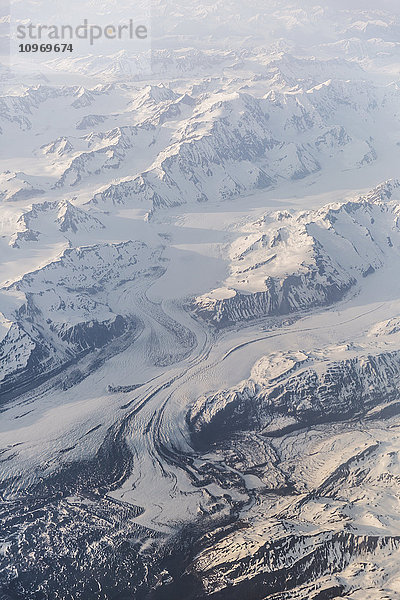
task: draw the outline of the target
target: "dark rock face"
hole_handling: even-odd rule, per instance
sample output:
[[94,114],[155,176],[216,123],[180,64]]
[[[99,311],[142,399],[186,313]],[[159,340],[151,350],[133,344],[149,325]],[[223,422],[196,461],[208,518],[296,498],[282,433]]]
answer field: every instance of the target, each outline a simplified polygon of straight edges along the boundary
[[119,314],[112,321],[101,323],[94,321],[85,322],[63,330],[59,335],[62,340],[72,345],[82,352],[96,348],[100,348],[116,337],[123,335],[127,331],[128,327],[134,328],[134,324],[130,323]]
[[[135,333],[136,325],[133,319],[127,319],[118,314],[115,319],[102,323],[91,321],[63,329],[55,333],[59,339],[67,345],[68,351],[61,355],[57,353],[53,345],[46,339],[38,328],[32,327],[29,334],[20,326],[15,324],[0,344],[0,369],[5,374],[0,384],[0,394],[6,394],[12,391],[23,390],[26,385],[38,384],[40,380],[50,375],[60,368],[65,367],[75,360],[96,349],[101,348],[114,339],[122,336],[129,331],[132,337]],[[16,364],[21,356],[21,362]],[[14,357],[9,353],[16,353]]]
[[[3,394],[18,387],[22,387],[29,382],[34,380],[44,371],[51,368],[51,351],[46,345],[35,340],[29,335],[18,325],[14,324],[0,344],[0,367],[4,374],[0,389]],[[12,353],[14,353],[14,361],[12,358]]]
[[[266,435],[282,435],[288,431],[310,426],[314,424],[346,419],[356,415],[361,415],[376,405],[393,401],[397,398],[400,384],[400,353],[396,351],[331,363],[320,373],[310,367],[288,377],[282,382],[266,386],[250,381],[233,390],[219,392],[213,396],[200,399],[188,414],[188,422],[195,440],[209,442],[229,434],[234,431],[254,430],[261,431]],[[279,416],[289,419],[289,424],[283,426],[279,424]]]
[[217,315],[218,326],[228,325],[240,321],[252,320],[260,317],[285,315],[317,306],[323,306],[332,304],[342,298],[356,282],[354,278],[343,282],[328,276],[323,283],[319,280],[318,271],[311,271],[308,275],[289,275],[282,283],[271,277],[265,281],[266,291],[247,294],[237,292],[235,296],[224,300],[217,301],[211,308],[200,306],[195,309],[197,314],[203,318],[212,319]]
[[[155,250],[140,242],[128,242],[120,244],[108,244],[65,250],[60,258],[25,276],[3,291],[7,294],[17,291],[23,300],[22,305],[8,315],[12,325],[0,344],[0,394],[7,394],[38,383],[48,376],[69,365],[87,353],[103,347],[126,334],[132,341],[140,327],[140,320],[134,313],[134,298],[155,279],[163,274],[164,270],[160,263],[160,250]],[[114,297],[121,293],[128,294],[132,301],[113,311],[111,307]]]
[[146,576],[142,558],[139,554],[141,542],[145,532],[129,523],[139,512],[135,507],[118,505],[109,500],[88,496],[70,498],[54,495],[51,499],[29,498],[24,501],[5,503],[0,516],[2,531],[9,541],[6,556],[0,559],[0,587],[2,600],[30,599],[42,600],[61,597],[66,600],[79,599],[131,599]]
[[390,193],[393,184],[388,183],[382,190],[372,193],[366,198],[346,202],[336,207],[327,206],[317,211],[267,214],[257,221],[251,224],[250,231],[234,242],[230,249],[230,274],[222,286],[222,290],[214,290],[196,299],[194,306],[195,314],[220,326],[270,316],[284,315],[317,307],[330,305],[340,300],[357,284],[397,258],[398,238],[400,232],[397,205],[385,203],[379,199]]
[[[129,600],[143,596],[149,586],[148,567],[157,560],[161,536],[136,524],[134,520],[144,509],[108,497],[106,493],[126,477],[132,468],[132,459],[124,443],[121,430],[112,429],[97,454],[92,460],[69,464],[47,479],[20,493],[18,489],[18,480],[1,483],[0,490],[3,501],[0,508],[0,522],[2,534],[7,541],[5,552],[0,555],[0,597],[4,600],[50,600],[57,598],[64,600]],[[148,550],[142,548],[144,542],[148,544]],[[66,448],[60,451],[67,454],[70,449]]]
[[398,396],[398,383],[400,379],[400,352],[392,352],[378,355],[352,359],[338,363],[331,364],[321,376],[311,369],[294,376],[284,383],[279,385],[270,393],[262,397],[261,412],[271,407],[272,411],[295,417],[301,425],[306,426],[318,421],[322,422],[340,418],[347,418],[357,413],[361,414],[370,408],[378,404],[391,401]]
[[[214,600],[241,600],[246,597],[255,600],[264,600],[268,598],[290,598],[290,591],[318,578],[322,575],[334,575],[346,567],[351,559],[385,549],[389,552],[400,547],[400,539],[395,537],[361,536],[346,532],[326,533],[314,536],[312,543],[305,551],[300,550],[311,541],[302,536],[290,535],[275,542],[266,541],[264,545],[251,556],[235,564],[228,562],[219,566],[214,574],[212,569],[201,575],[211,583],[214,575],[220,582],[224,575],[233,581],[241,579],[240,583],[225,587],[221,591],[205,593],[202,597]],[[309,596],[314,600],[327,600],[344,595],[344,587],[329,587]],[[285,566],[287,556],[293,554],[295,556],[290,567]],[[248,578],[242,576],[249,572]]]
[[[225,469],[273,483],[268,489],[257,488],[253,496],[254,503],[261,507],[254,511],[256,522],[243,522],[243,535],[238,520],[232,529],[223,531],[219,542],[211,538],[187,571],[200,581],[203,587],[193,588],[188,598],[275,600],[289,600],[296,598],[315,600],[328,600],[349,595],[349,583],[341,585],[340,575],[352,564],[369,564],[374,571],[375,565],[400,549],[400,538],[395,532],[391,535],[390,528],[370,531],[362,526],[358,529],[356,517],[363,508],[359,498],[365,499],[367,515],[369,506],[379,506],[369,499],[369,489],[376,488],[378,496],[383,486],[395,479],[397,471],[396,452],[388,452],[378,438],[363,446],[362,436],[350,452],[350,458],[338,461],[340,454],[345,455],[346,450],[337,450],[332,462],[308,452],[303,461],[294,448],[301,452],[305,439],[320,439],[321,432],[332,429],[332,437],[326,446],[337,441],[335,432],[343,431],[341,422],[349,420],[347,432],[359,430],[353,416],[382,419],[398,413],[398,391],[400,387],[400,352],[395,351],[315,364],[306,355],[283,374],[246,381],[232,389],[199,399],[188,413],[187,420],[195,446],[207,461],[211,450],[219,461],[206,467],[212,479],[216,464],[224,465]],[[321,467],[322,476],[305,491],[296,480],[296,474],[315,468],[314,459]],[[273,505],[280,507],[278,515],[262,508]],[[375,508],[378,520],[387,518]],[[299,470],[291,471],[295,461],[300,463]],[[260,368],[255,374],[268,373],[268,369]],[[288,433],[301,428],[300,436]],[[386,466],[392,462],[394,473]],[[359,428],[364,430],[364,418]],[[289,458],[292,450],[296,458]],[[284,447],[283,459],[279,454]],[[373,410],[378,404],[381,410]],[[279,497],[285,498],[281,505]]]

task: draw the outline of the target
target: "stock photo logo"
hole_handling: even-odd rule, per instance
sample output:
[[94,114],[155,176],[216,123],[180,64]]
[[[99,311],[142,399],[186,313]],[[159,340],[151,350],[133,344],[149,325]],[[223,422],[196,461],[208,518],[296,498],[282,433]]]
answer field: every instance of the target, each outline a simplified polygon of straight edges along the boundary
[[91,47],[99,40],[146,40],[149,34],[148,27],[143,24],[138,24],[131,19],[126,23],[117,25],[113,24],[102,25],[89,23],[88,19],[84,19],[82,23],[76,26],[65,24],[60,25],[36,24],[31,23],[27,24],[19,24],[16,29],[16,39],[28,42],[43,42],[47,41],[52,42],[71,42],[74,40],[88,40]]

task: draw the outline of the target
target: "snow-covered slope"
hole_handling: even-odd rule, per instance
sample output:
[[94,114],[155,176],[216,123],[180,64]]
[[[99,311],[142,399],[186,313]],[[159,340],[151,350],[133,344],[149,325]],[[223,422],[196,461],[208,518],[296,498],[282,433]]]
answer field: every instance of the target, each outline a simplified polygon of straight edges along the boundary
[[193,106],[190,117],[187,110],[182,113],[175,102],[170,105],[170,119],[177,119],[178,126],[170,144],[163,148],[148,169],[132,179],[128,178],[97,193],[94,197],[94,202],[130,203],[143,201],[153,209],[196,201],[203,202],[212,199],[226,199],[254,190],[267,188],[283,179],[297,180],[328,167],[334,159],[342,168],[361,168],[375,161],[378,155],[372,136],[363,137],[362,133],[365,122],[375,123],[381,116],[382,108],[388,114],[394,113],[398,95],[397,88],[374,90],[369,84],[330,80],[314,87],[287,92],[269,91],[261,98],[249,93],[224,91],[200,96],[197,101],[191,96],[189,107]]
[[[238,430],[260,431],[264,436],[280,436],[289,431],[306,427],[313,424],[341,420],[366,413],[372,408],[399,399],[398,391],[400,372],[400,355],[398,351],[366,354],[361,347],[354,350],[350,347],[327,348],[314,354],[299,352],[268,355],[260,360],[254,368],[250,379],[243,382],[236,388],[219,392],[213,396],[200,398],[190,410],[189,423],[195,437],[201,440],[222,439]],[[334,355],[343,356],[342,360],[333,360]]]
[[400,208],[399,203],[388,201],[393,189],[399,189],[399,183],[395,181],[381,186],[358,200],[327,206],[318,210],[297,213],[283,212],[267,215],[246,227],[247,234],[233,243],[229,251],[231,263],[231,272],[223,287],[197,299],[196,306],[198,313],[219,323],[227,323],[270,315],[285,314],[335,302],[361,280],[392,261],[397,261],[400,238],[399,220]]
[[63,201],[45,202],[35,204],[20,216],[16,222],[17,231],[12,236],[9,243],[13,248],[20,248],[23,243],[38,241],[40,236],[51,236],[58,232],[70,237],[76,241],[76,234],[80,240],[90,232],[105,228],[100,220],[84,211],[67,200]]
[[0,200],[6,202],[34,198],[35,196],[39,196],[44,193],[44,189],[41,189],[40,183],[28,180],[31,179],[23,173],[17,173],[6,171],[0,175]]
[[[26,158],[15,161],[23,172],[24,193],[19,187],[12,193],[11,182],[4,186],[4,199],[21,198],[71,187],[84,198],[111,208],[115,204],[144,207],[151,214],[158,208],[183,204],[226,199],[326,172],[365,169],[397,150],[400,130],[397,108],[400,93],[397,84],[371,81],[368,74],[353,64],[337,60],[301,59],[288,53],[257,51],[233,53],[230,75],[160,83],[117,83],[100,85],[53,87],[46,85],[30,86],[22,93],[5,97],[3,136],[10,136],[35,154],[37,161],[27,166]],[[62,106],[63,118],[50,132],[46,126],[47,115]],[[30,182],[39,172],[49,174],[39,186]],[[388,129],[389,123],[391,130],[384,143],[379,132]],[[11,174],[4,173],[5,183],[11,179]]]
[[[7,288],[1,290],[2,302],[16,306],[4,314],[12,324],[8,332],[0,344],[0,390],[13,390],[21,385],[34,384],[35,379],[40,378],[91,350],[102,347],[113,339],[138,327],[135,317],[134,293],[129,301],[121,301],[120,296],[126,294],[132,285],[139,291],[146,281],[159,276],[163,271],[160,261],[160,254],[142,243],[129,242],[118,245],[103,245],[67,249],[57,261],[48,264],[34,272],[27,274]],[[70,228],[74,224],[64,212],[59,221]]]

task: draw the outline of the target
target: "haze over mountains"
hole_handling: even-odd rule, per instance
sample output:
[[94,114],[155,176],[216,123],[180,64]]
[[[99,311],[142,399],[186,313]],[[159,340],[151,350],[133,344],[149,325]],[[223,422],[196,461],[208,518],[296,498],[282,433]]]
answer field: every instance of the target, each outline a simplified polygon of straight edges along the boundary
[[[380,600],[399,597],[399,538],[400,218],[400,14],[396,2],[254,2],[157,2],[137,8],[143,18],[151,12],[151,36],[147,47],[119,49],[105,43],[77,52],[36,57],[4,56],[0,81],[0,463],[1,476],[0,599],[183,599],[317,600],[339,598]],[[134,9],[130,3],[104,3],[98,17],[119,22]],[[61,18],[55,6],[40,1],[34,8],[43,19]],[[94,7],[69,5],[78,20]],[[10,19],[18,23],[24,11],[13,2]]]

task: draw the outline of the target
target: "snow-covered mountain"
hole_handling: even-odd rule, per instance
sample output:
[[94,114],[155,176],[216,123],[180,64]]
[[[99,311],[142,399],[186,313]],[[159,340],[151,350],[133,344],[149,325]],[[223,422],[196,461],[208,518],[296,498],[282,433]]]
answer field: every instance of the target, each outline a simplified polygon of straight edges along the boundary
[[[58,259],[31,273],[27,273],[19,280],[0,291],[4,302],[10,306],[15,305],[14,309],[3,313],[10,324],[10,329],[0,343],[0,358],[1,370],[0,391],[12,390],[19,386],[30,385],[87,352],[103,346],[115,338],[139,326],[135,317],[135,300],[133,291],[129,301],[123,301],[120,297],[128,294],[130,287],[140,288],[146,280],[158,277],[163,271],[159,253],[142,243],[127,242],[123,244],[91,246],[67,249]],[[65,205],[60,211],[57,221],[62,231],[76,226],[71,210]]]
[[265,216],[246,227],[247,234],[235,241],[230,248],[231,272],[223,286],[196,300],[197,310],[201,315],[218,323],[226,323],[252,319],[263,316],[287,314],[338,301],[361,280],[393,261],[397,261],[400,238],[399,220],[400,208],[398,203],[389,201],[393,189],[398,191],[400,185],[397,180],[383,185],[357,200],[323,207],[319,210],[296,213],[280,212]]
[[[259,594],[274,598],[281,588],[284,574],[286,583],[284,597],[340,597],[348,590],[374,590],[370,598],[396,597],[397,588],[395,563],[399,552],[398,527],[392,483],[398,477],[397,436],[393,439],[393,426],[388,425],[399,412],[398,393],[399,351],[376,353],[376,347],[347,346],[324,348],[312,354],[306,352],[276,353],[262,358],[253,368],[251,378],[235,388],[197,399],[188,417],[197,444],[204,448],[213,439],[212,451],[219,456],[219,464],[246,477],[254,491],[258,506],[251,508],[241,528],[227,529],[197,557],[190,569],[202,580],[206,591],[222,598],[232,596]],[[268,497],[275,494],[273,504]]]
[[12,235],[9,244],[15,248],[19,248],[24,242],[34,242],[38,241],[40,236],[49,236],[59,233],[74,238],[73,234],[78,234],[78,238],[84,238],[89,232],[105,228],[100,220],[66,200],[60,202],[56,201],[52,202],[47,201],[35,204],[18,218],[16,222],[16,231]]
[[[348,419],[356,415],[366,414],[369,410],[398,400],[400,357],[398,352],[383,352],[379,354],[365,354],[362,347],[353,348],[349,346],[324,349],[311,354],[302,352],[272,354],[261,359],[253,369],[251,379],[243,382],[236,388],[219,392],[213,396],[200,398],[189,411],[189,425],[196,439],[216,440],[231,436],[236,430],[259,431],[266,437],[280,437],[291,431],[304,428],[312,424]],[[335,355],[342,358],[334,360]]]
[[[391,600],[399,597],[400,307],[400,126],[399,109],[400,11],[394,0],[352,2],[326,0],[176,1],[154,0],[150,43],[140,49],[117,49],[105,39],[84,51],[84,39],[71,52],[10,54],[0,70],[0,600],[229,600]],[[99,4],[73,1],[65,8],[72,16],[123,24],[132,12],[131,2],[108,0]],[[32,3],[12,3],[12,13],[0,18],[0,36],[28,19],[60,19],[56,4]]]
[[[301,59],[278,52],[273,58],[253,52],[248,56],[235,56],[241,67],[251,69],[242,76],[234,68],[230,77],[214,77],[194,86],[185,80],[146,85],[117,83],[86,88],[79,86],[57,88],[41,85],[28,88],[20,95],[3,98],[8,107],[1,115],[5,122],[3,136],[11,135],[31,148],[37,157],[36,168],[52,175],[39,188],[30,182],[33,174],[25,174],[22,185],[31,198],[42,192],[49,195],[54,188],[74,188],[94,203],[110,207],[115,204],[144,207],[151,214],[161,207],[235,197],[334,169],[366,169],[398,148],[400,123],[396,112],[400,93],[397,84],[372,83],[362,68],[331,60],[320,61]],[[64,120],[55,127],[56,137],[50,137],[45,125],[47,116],[59,105],[64,107]],[[4,184],[4,199],[24,197],[20,188],[13,192]],[[384,145],[379,138],[379,132],[391,121],[391,133]],[[4,174],[5,182],[11,180],[11,175]],[[21,160],[21,172],[27,163]],[[9,118],[11,104],[14,114]],[[351,74],[351,79],[342,78]]]
[[398,93],[396,88],[372,90],[368,84],[329,80],[319,85],[296,92],[269,91],[261,98],[245,92],[219,92],[201,97],[196,101],[192,96],[187,97],[191,111],[186,110],[182,113],[175,99],[170,106],[168,120],[190,115],[181,121],[170,144],[163,148],[149,168],[132,179],[127,178],[100,191],[94,197],[95,202],[127,203],[127,196],[150,204],[152,210],[192,201],[203,202],[212,198],[225,199],[258,189],[267,188],[283,179],[292,180],[300,179],[329,166],[333,159],[344,168],[361,168],[375,161],[378,156],[373,137],[361,137],[362,123],[377,121],[383,106],[387,112],[394,111]]
[[6,171],[0,175],[0,198],[3,202],[20,200],[33,198],[41,195],[45,192],[40,183],[36,183],[34,179],[30,180],[30,177],[21,172],[17,173],[9,171]]

